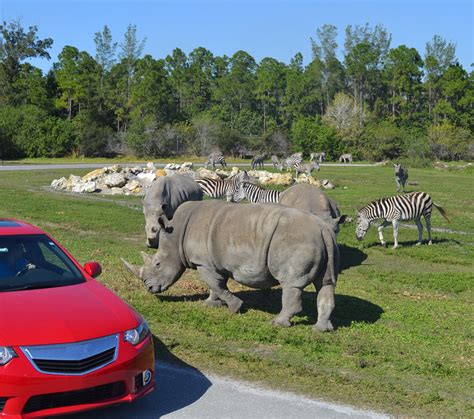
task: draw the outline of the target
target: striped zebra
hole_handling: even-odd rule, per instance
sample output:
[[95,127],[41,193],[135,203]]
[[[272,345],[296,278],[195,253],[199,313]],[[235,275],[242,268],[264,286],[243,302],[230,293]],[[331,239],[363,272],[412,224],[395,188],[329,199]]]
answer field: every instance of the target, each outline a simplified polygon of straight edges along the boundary
[[206,178],[196,179],[196,181],[202,190],[205,195],[211,198],[216,199],[226,197],[227,201],[232,201],[234,195],[239,188],[240,184],[244,181],[248,181],[249,177],[246,171],[242,171],[230,177],[225,179],[212,179]]
[[240,185],[233,197],[233,202],[239,202],[246,199],[252,203],[278,203],[280,198],[280,192],[275,190],[267,189],[263,188],[259,186],[246,181],[243,181]]
[[397,193],[401,192],[400,191],[401,185],[403,188],[403,192],[405,192],[405,185],[408,178],[408,171],[405,167],[398,163],[396,163],[395,165],[394,163],[395,173],[395,179],[397,187]]
[[318,163],[314,161],[308,164],[302,163],[300,163],[295,165],[295,175],[297,179],[300,173],[306,173],[309,177],[313,171],[314,170],[319,171],[320,167]]
[[253,170],[257,168],[258,167],[261,169],[265,168],[264,167],[264,161],[266,158],[266,154],[259,154],[254,157],[251,162],[251,169]]
[[387,246],[383,238],[383,228],[392,224],[393,228],[394,244],[393,248],[398,248],[398,227],[400,221],[414,220],[418,228],[419,237],[416,245],[422,244],[423,227],[421,221],[421,216],[425,217],[426,227],[428,234],[428,244],[432,245],[430,219],[433,206],[437,208],[445,219],[449,222],[445,210],[433,202],[430,196],[424,192],[412,192],[412,193],[385,198],[374,201],[359,210],[357,215],[356,236],[358,240],[362,240],[366,233],[372,221],[378,219],[383,219],[382,223],[378,228],[379,238],[383,246]]
[[287,171],[289,171],[293,168],[298,164],[301,164],[303,161],[303,157],[301,152],[299,153],[297,153],[293,154],[285,159],[284,164],[286,167]]
[[203,164],[207,170],[209,164],[213,165],[212,166],[212,169],[215,170],[215,164],[219,164],[223,167],[221,168],[226,168],[227,166],[224,156],[221,152],[212,152],[208,157],[207,161]]
[[348,153],[344,154],[342,154],[339,159],[339,162],[348,163],[352,163],[353,161],[353,159],[352,154]]
[[315,160],[321,163],[325,160],[325,152],[321,152],[319,153],[311,153],[310,156],[310,162],[314,161]]

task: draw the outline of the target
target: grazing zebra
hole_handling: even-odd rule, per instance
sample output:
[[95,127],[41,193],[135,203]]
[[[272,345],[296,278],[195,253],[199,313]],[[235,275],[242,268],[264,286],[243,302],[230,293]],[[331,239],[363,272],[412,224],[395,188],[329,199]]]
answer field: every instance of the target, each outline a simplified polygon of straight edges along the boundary
[[233,197],[233,202],[239,202],[246,199],[252,203],[278,203],[280,198],[280,192],[275,190],[267,189],[263,188],[259,186],[246,181],[243,181],[240,185]]
[[297,179],[300,173],[306,173],[309,177],[314,169],[315,170],[319,171],[320,167],[318,163],[316,162],[312,162],[308,164],[301,163],[294,165],[296,173],[295,174]]
[[227,165],[224,156],[221,152],[212,152],[208,157],[207,161],[203,164],[207,170],[209,164],[213,165],[212,166],[212,169],[215,170],[215,164],[219,164],[223,167],[221,168],[227,167]]
[[211,198],[217,199],[221,198],[225,196],[227,201],[231,201],[234,195],[243,181],[248,181],[249,177],[246,171],[242,171],[237,174],[225,179],[212,179],[206,178],[196,179],[196,181],[202,190],[205,195]]
[[417,246],[422,243],[423,226],[420,219],[422,215],[425,219],[428,236],[428,244],[432,245],[430,219],[433,206],[437,208],[445,219],[449,222],[445,210],[433,202],[430,196],[424,192],[413,192],[408,194],[379,199],[370,203],[358,211],[357,217],[356,236],[358,240],[362,240],[366,233],[372,221],[378,219],[384,219],[383,223],[378,228],[379,238],[383,246],[387,245],[383,239],[383,228],[392,223],[393,227],[394,244],[393,248],[398,248],[398,231],[399,221],[414,220],[418,228],[419,236]]
[[325,152],[321,152],[319,153],[311,153],[310,156],[310,162],[312,162],[314,160],[319,161],[317,162],[322,163],[325,159]]
[[280,161],[280,160],[277,155],[273,155],[271,156],[271,160],[274,169],[279,169],[277,170],[281,171],[283,167],[283,165]]
[[302,153],[295,153],[285,159],[284,164],[286,167],[288,172],[291,168],[296,166],[297,164],[301,164],[303,161]]
[[254,157],[251,162],[251,169],[253,170],[258,167],[261,169],[265,168],[264,167],[264,161],[266,158],[266,154],[259,154]]
[[342,154],[339,159],[339,162],[348,163],[352,163],[353,161],[353,159],[352,154],[348,153],[344,154]]
[[400,187],[402,186],[403,188],[403,192],[405,192],[405,185],[408,178],[408,171],[405,167],[400,164],[396,163],[395,165],[394,163],[395,173],[395,179],[397,187],[397,193],[401,192],[400,191]]

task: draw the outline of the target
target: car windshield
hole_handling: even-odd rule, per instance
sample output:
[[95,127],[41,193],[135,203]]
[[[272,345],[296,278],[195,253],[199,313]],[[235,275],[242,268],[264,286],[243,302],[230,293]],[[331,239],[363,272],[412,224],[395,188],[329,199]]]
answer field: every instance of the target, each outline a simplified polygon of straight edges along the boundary
[[76,266],[56,244],[46,235],[20,235],[0,236],[0,292],[67,286],[85,282],[84,277]]

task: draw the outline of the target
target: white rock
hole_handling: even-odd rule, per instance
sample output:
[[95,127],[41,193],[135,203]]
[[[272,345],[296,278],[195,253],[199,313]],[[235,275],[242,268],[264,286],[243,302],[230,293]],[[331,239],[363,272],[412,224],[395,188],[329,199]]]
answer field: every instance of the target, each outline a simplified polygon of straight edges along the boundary
[[122,188],[114,187],[112,187],[110,193],[113,195],[122,195],[123,193],[123,192]]
[[148,162],[146,165],[146,170],[149,171],[155,171],[156,169],[156,167],[155,167],[153,162]]
[[151,184],[156,178],[156,173],[154,172],[150,172],[152,173],[140,173],[137,175],[137,179],[140,183],[143,186],[147,186]]
[[322,185],[324,189],[334,189],[334,184],[330,181],[327,179],[323,179],[321,182]]
[[220,176],[216,173],[210,170],[200,167],[196,172],[196,177],[201,178],[218,179],[216,180],[220,179]]
[[138,188],[141,188],[141,185],[139,181],[135,180],[131,180],[122,188],[129,191],[132,191]]
[[110,174],[105,176],[103,180],[103,183],[109,187],[113,188],[114,187],[123,187],[127,182],[126,178],[125,177],[122,173],[112,173]]
[[96,187],[96,183],[91,181],[88,182],[75,184],[72,188],[72,192],[77,193],[90,193],[94,192],[97,188]]
[[64,177],[62,177],[58,179],[54,179],[51,183],[51,187],[55,189],[61,189],[59,190],[66,189],[67,185],[67,179]]

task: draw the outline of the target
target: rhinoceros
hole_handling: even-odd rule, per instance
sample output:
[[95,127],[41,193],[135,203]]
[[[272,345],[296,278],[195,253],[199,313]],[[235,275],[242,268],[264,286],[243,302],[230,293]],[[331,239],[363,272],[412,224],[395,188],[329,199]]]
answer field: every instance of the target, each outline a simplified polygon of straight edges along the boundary
[[201,189],[194,179],[187,175],[174,174],[176,175],[164,176],[159,178],[152,184],[143,201],[143,210],[145,218],[145,228],[147,240],[147,247],[157,248],[159,241],[159,231],[162,229],[158,223],[158,218],[164,214],[168,219],[172,218],[178,206],[187,201],[198,201],[203,199],[203,193]]
[[268,288],[278,285],[282,286],[282,310],[271,323],[289,327],[291,318],[302,310],[302,292],[307,285],[314,284],[318,292],[317,302],[318,319],[314,329],[321,331],[334,330],[329,317],[334,307],[334,291],[338,273],[339,253],[333,229],[313,214],[279,205],[259,204],[239,204],[211,200],[199,202],[186,202],[178,207],[171,222],[164,215],[158,219],[161,226],[159,250],[152,257],[143,252],[144,266],[135,266],[122,259],[126,267],[144,282],[149,292],[155,294],[165,291],[181,277],[186,268],[196,269],[210,289],[210,294],[205,303],[210,306],[219,306],[224,302],[232,313],[238,312],[243,301],[228,291],[227,282],[230,277],[242,284],[252,288]]
[[329,222],[335,229],[337,233],[339,230],[339,224],[334,223],[333,220],[338,219],[340,223],[344,222],[345,216],[341,216],[340,212],[335,202],[316,186],[304,183],[300,183],[292,186],[280,194],[279,204],[306,211],[316,215],[324,220]]

